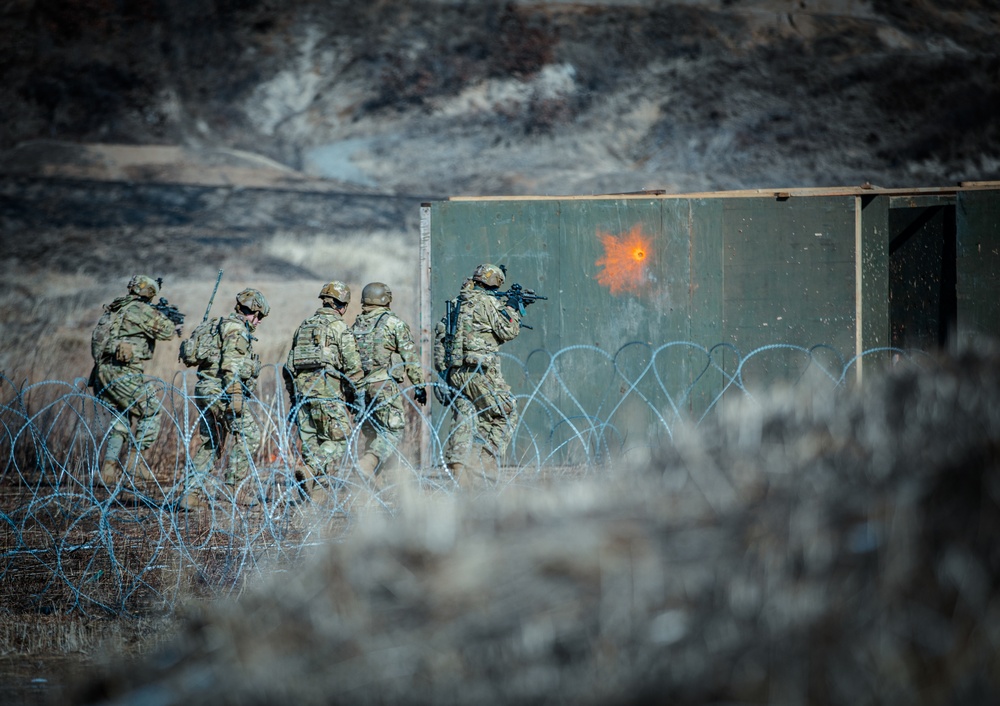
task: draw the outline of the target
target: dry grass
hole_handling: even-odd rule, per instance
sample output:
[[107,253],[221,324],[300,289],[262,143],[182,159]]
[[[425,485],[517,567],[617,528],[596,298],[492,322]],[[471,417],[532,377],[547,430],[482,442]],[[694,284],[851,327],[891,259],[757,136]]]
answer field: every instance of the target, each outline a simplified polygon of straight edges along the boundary
[[[45,442],[68,472],[41,482],[37,444],[24,436],[13,447],[8,437],[0,435],[0,449],[7,469],[0,487],[3,514],[23,506],[37,493],[68,492],[65,502],[71,503],[73,488],[86,486],[95,476],[100,438],[76,421],[64,402],[49,406],[76,383],[80,392],[92,366],[88,340],[104,304],[123,294],[129,277],[140,272],[166,279],[161,294],[187,315],[186,332],[190,332],[205,312],[219,267],[225,270],[211,313],[214,317],[230,312],[237,291],[249,285],[265,292],[273,311],[259,328],[256,349],[264,363],[283,363],[294,328],[318,307],[317,293],[329,278],[346,279],[358,299],[366,281],[381,279],[394,289],[396,310],[410,318],[416,311],[416,246],[397,232],[353,230],[349,236],[275,231],[272,236],[221,247],[205,234],[182,230],[113,228],[84,231],[66,228],[4,236],[5,259],[0,265],[0,371],[18,388],[29,387],[22,401],[29,413],[60,414]],[[49,550],[49,555],[7,554],[22,537],[14,537],[10,523],[0,521],[0,542],[5,557],[0,578],[0,703],[44,703],[70,675],[86,669],[102,656],[144,652],[168,634],[174,619],[147,614],[163,608],[161,590],[194,602],[214,595],[228,580],[231,593],[242,590],[232,553],[225,552],[225,535],[190,517],[177,527],[178,539],[203,549],[184,555],[164,551],[158,560],[153,555],[162,548],[145,534],[158,514],[142,506],[122,509],[102,550],[65,552],[59,574],[72,580],[53,583],[52,562],[58,537],[83,547],[98,530],[96,513],[64,533],[77,515],[54,500],[29,523],[23,515],[9,515],[30,545]],[[147,456],[164,489],[176,481],[178,431],[165,422],[160,440]],[[177,360],[178,340],[160,343],[146,373],[178,386],[185,368]],[[253,561],[285,563],[290,555],[263,549]],[[0,403],[9,404],[18,391],[7,384],[0,391]],[[65,381],[59,390],[33,384],[49,380]],[[361,308],[356,300],[348,310],[348,322]],[[277,394],[273,384],[262,395]],[[274,452],[267,444],[261,459]],[[195,377],[187,371],[189,388]],[[106,548],[116,551],[112,562]],[[127,606],[130,616],[117,612]]]
[[[89,336],[106,303],[123,294],[129,277],[139,272],[166,279],[161,294],[186,314],[185,330],[189,333],[204,315],[219,267],[225,271],[210,314],[217,317],[231,312],[236,293],[247,286],[262,290],[271,305],[271,315],[258,328],[257,352],[265,363],[283,362],[295,327],[319,306],[317,293],[329,279],[345,279],[354,295],[346,317],[349,322],[360,310],[360,292],[366,282],[380,280],[389,284],[394,293],[394,309],[413,325],[417,310],[416,244],[398,232],[378,231],[329,236],[280,232],[258,243],[249,243],[222,256],[200,244],[198,239],[169,233],[178,247],[191,249],[181,265],[188,271],[162,272],[153,261],[134,263],[127,269],[115,261],[114,250],[93,249],[89,263],[80,252],[77,272],[100,272],[95,275],[69,273],[47,267],[25,255],[20,263],[16,252],[0,269],[0,370],[14,381],[70,380],[90,374]],[[169,381],[183,366],[177,362],[178,341],[161,342],[146,372]],[[122,231],[106,235],[125,249],[135,234]],[[282,274],[268,274],[267,269],[282,269]],[[23,234],[29,241],[34,234]]]

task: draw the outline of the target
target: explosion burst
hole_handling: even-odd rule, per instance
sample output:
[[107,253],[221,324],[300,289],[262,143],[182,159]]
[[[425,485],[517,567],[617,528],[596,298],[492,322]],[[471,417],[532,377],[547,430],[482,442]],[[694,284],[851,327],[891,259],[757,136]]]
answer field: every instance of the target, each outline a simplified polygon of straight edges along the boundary
[[604,248],[604,255],[596,260],[596,265],[600,269],[597,276],[598,283],[609,288],[611,294],[616,295],[628,292],[637,292],[647,282],[646,265],[651,253],[649,238],[643,234],[641,226],[637,224],[627,233],[616,235],[598,231],[598,235]]

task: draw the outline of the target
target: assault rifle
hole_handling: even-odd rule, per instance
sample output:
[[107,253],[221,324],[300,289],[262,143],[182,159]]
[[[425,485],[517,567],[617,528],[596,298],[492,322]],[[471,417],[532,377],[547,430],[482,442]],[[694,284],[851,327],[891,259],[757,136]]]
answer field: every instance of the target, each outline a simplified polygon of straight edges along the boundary
[[[491,295],[500,299],[505,300],[506,305],[517,309],[522,316],[525,314],[526,307],[539,300],[548,300],[546,296],[538,295],[531,289],[525,289],[519,284],[516,283],[511,285],[510,289],[505,291],[489,291]],[[529,329],[534,328],[522,323],[521,327]]]
[[210,315],[211,309],[223,275],[223,269],[220,269],[218,273],[216,281],[203,318],[202,323],[206,322]]
[[453,364],[454,358],[453,352],[458,326],[460,307],[458,299],[446,301],[445,331],[442,340],[444,351],[444,368],[437,373],[441,381],[433,386],[433,393],[440,403],[447,406],[454,400],[455,392],[448,383],[447,372]]
[[[158,303],[150,305],[156,310],[167,317],[175,326],[179,327],[183,325],[185,318],[185,314],[179,311],[176,306],[169,304],[166,298],[160,297]],[[162,288],[163,282],[163,277],[155,279],[159,288]]]
[[199,364],[198,354],[199,340],[203,335],[211,335],[210,327],[208,323],[211,310],[224,271],[220,268],[214,287],[201,323],[199,323],[189,337],[180,344],[178,360],[191,368]]
[[449,300],[446,302],[445,333],[443,338],[445,371],[453,366],[453,350],[458,324],[458,319],[460,308],[459,304],[457,300]]

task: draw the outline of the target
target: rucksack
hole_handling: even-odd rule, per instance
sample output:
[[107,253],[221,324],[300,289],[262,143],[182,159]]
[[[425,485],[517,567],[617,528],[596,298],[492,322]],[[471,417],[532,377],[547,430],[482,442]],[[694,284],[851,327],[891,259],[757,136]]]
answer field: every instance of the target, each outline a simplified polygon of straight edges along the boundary
[[124,304],[117,299],[116,301],[104,306],[104,311],[92,332],[91,347],[92,356],[95,362],[100,363],[105,356],[111,356],[115,354],[121,327],[124,321]]
[[222,341],[220,332],[221,318],[207,319],[196,326],[189,337],[181,343],[179,354],[179,361],[189,367],[197,367],[202,368],[216,366],[221,362]]

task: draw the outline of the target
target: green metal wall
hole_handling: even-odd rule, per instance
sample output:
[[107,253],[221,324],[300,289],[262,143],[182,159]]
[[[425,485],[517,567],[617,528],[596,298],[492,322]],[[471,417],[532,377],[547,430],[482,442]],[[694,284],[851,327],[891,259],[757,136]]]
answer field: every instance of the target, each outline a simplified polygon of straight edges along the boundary
[[[842,190],[819,193],[802,190],[788,194],[590,197],[454,200],[426,204],[423,225],[426,296],[422,318],[425,334],[442,315],[444,304],[480,262],[506,264],[509,284],[518,282],[550,298],[529,308],[524,322],[534,327],[501,349],[526,365],[507,360],[504,373],[517,394],[531,394],[533,384],[548,371],[542,392],[564,409],[601,419],[612,410],[615,427],[631,434],[655,433],[658,412],[683,399],[683,410],[696,415],[713,403],[740,368],[740,382],[749,390],[801,375],[810,357],[784,347],[790,345],[813,350],[812,360],[835,374],[856,354],[892,345],[892,330],[905,324],[921,333],[913,339],[926,344],[948,326],[966,333],[1000,334],[997,272],[1000,268],[1000,190],[915,190],[911,192]],[[640,262],[627,257],[638,241],[645,257]],[[673,341],[690,343],[659,350],[652,366],[651,352]],[[884,358],[866,354],[863,365],[881,365]],[[712,349],[713,368],[696,346]],[[610,267],[618,250],[625,268]],[[851,371],[860,379],[860,361]],[[768,355],[746,355],[767,348]]]
[[[640,375],[649,362],[649,350],[672,341],[688,341],[708,348],[724,342],[735,350],[717,349],[714,356],[726,372],[704,369],[705,357],[680,348],[676,356],[661,355],[659,372],[669,394],[681,395],[700,374],[714,379],[707,386],[703,377],[690,404],[698,408],[721,390],[740,357],[757,348],[774,344],[825,345],[847,354],[855,351],[856,273],[855,199],[852,195],[809,198],[610,198],[551,200],[497,200],[436,202],[430,206],[431,320],[441,317],[445,301],[481,261],[507,265],[509,283],[519,282],[551,298],[530,308],[524,321],[533,327],[502,350],[541,369],[550,359],[532,350],[558,351],[571,346],[593,346],[611,354],[633,342],[602,370],[593,370],[592,356],[559,360],[561,378],[571,381],[582,406],[610,396],[609,385],[625,386]],[[631,236],[644,240],[646,257],[620,286],[607,282],[609,252],[617,244],[627,244]],[[785,364],[779,355],[767,355],[767,368],[749,364],[742,372],[748,386],[790,373],[792,353]],[[519,371],[506,370],[516,388]],[[545,392],[559,396],[559,388]]]
[[956,265],[957,332],[960,339],[973,339],[980,336],[1000,337],[1000,191],[969,191],[958,194],[956,209],[957,236]]

